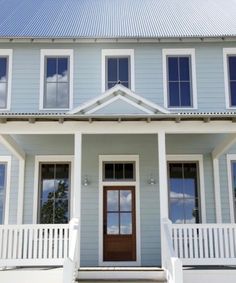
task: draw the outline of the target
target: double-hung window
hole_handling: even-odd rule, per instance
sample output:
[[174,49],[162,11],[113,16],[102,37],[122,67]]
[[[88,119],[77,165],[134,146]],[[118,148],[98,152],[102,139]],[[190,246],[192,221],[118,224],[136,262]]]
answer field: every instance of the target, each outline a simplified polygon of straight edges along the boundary
[[195,68],[195,54],[194,50],[182,50],[163,49],[163,62],[164,82],[165,106],[171,109],[182,108],[187,109],[196,107],[196,91]]
[[224,48],[223,50],[224,64],[224,70],[225,86],[226,106],[228,108],[236,108],[236,48]]
[[102,52],[102,93],[118,84],[120,84],[134,91],[134,49],[103,49]]
[[10,106],[10,101],[11,85],[12,65],[12,50],[0,50],[0,110],[9,110]]
[[73,87],[72,89],[73,77],[72,70],[73,58],[73,54],[72,50],[41,50],[41,77],[40,104],[40,108],[45,110],[50,109],[70,109],[72,104],[72,95]]

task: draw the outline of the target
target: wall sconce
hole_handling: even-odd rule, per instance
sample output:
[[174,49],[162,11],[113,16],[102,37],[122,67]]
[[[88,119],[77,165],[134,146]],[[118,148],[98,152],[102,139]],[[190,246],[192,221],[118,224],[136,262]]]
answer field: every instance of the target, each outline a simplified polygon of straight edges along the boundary
[[86,174],[85,177],[84,177],[82,182],[83,186],[87,187],[88,186],[90,182],[89,183],[88,177]]
[[152,174],[151,174],[148,180],[148,184],[151,185],[155,185],[156,183],[156,181]]

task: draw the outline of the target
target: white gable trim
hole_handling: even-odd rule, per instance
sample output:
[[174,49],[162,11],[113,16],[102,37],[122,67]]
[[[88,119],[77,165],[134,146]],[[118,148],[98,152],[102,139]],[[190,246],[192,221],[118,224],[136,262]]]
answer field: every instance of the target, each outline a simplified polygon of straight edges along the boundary
[[154,114],[157,112],[165,113],[165,114],[169,113],[169,111],[162,107],[136,94],[129,89],[125,87],[122,85],[117,85],[112,88],[106,91],[106,92],[81,106],[77,107],[71,111],[68,112],[68,114],[75,114],[80,112],[86,114],[91,114],[115,101],[119,98],[135,107],[136,107],[149,114]]

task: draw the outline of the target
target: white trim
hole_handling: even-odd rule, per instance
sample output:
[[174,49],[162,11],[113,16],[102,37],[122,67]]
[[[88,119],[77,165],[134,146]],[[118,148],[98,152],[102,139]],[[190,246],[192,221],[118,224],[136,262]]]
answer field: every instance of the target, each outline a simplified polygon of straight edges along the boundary
[[199,187],[201,211],[201,217],[202,223],[206,223],[206,215],[205,192],[204,172],[204,168],[203,155],[199,154],[185,155],[179,154],[181,155],[167,155],[167,161],[183,161],[183,162],[187,161],[191,161],[198,162],[199,166]]
[[70,203],[70,218],[72,215],[73,211],[73,207],[72,202],[74,194],[74,186],[73,182],[74,178],[73,173],[74,175],[74,156],[72,155],[36,155],[35,158],[34,179],[34,187],[33,208],[33,224],[37,224],[38,218],[38,205],[39,185],[39,177],[40,179],[39,172],[39,166],[40,162],[70,162],[71,164],[71,168],[70,177],[71,182]]
[[8,71],[7,78],[8,76],[7,87],[7,93],[6,104],[6,108],[0,108],[1,111],[9,111],[11,106],[11,101],[12,83],[12,74],[13,56],[13,50],[11,49],[0,49],[0,56],[7,56],[8,58]]
[[236,55],[236,48],[223,48],[223,60],[224,78],[225,96],[226,109],[236,109],[236,106],[230,106],[230,96],[229,81],[228,63],[227,57],[229,56],[227,55]]
[[221,202],[220,184],[219,163],[219,159],[217,158],[212,158],[213,164],[213,173],[214,187],[215,199],[215,203],[216,221],[218,223],[222,223],[222,219]]
[[[99,266],[141,266],[141,251],[140,216],[140,186],[139,163],[139,155],[99,155],[99,224],[98,222],[99,227],[98,231],[100,232],[98,236],[99,240]],[[135,195],[136,217],[136,261],[114,262],[103,261],[103,190],[104,186],[135,186]],[[103,165],[102,167],[104,161],[128,161],[135,162],[136,177],[136,181],[126,182],[104,182],[102,177],[103,175]]]
[[[163,81],[164,101],[164,106],[166,109],[173,110],[186,110],[191,109],[189,110],[197,109],[197,93],[196,72],[196,66],[195,51],[194,47],[189,49],[163,49],[162,52],[163,73]],[[192,107],[168,107],[168,93],[167,72],[167,56],[169,56],[170,55],[187,55],[191,56],[191,68],[192,88]]]
[[[73,76],[74,66],[73,49],[41,49],[40,52],[40,85],[39,106],[39,110],[48,110],[46,111],[53,110],[68,110],[73,108],[73,80],[74,80]],[[44,98],[44,82],[45,62],[45,56],[68,56],[69,58],[69,107],[67,108],[44,108],[43,100]]]
[[233,188],[233,184],[232,179],[233,179],[232,172],[232,165],[231,167],[232,161],[236,161],[236,154],[227,154],[227,170],[228,186],[229,200],[230,218],[231,223],[235,223],[234,202]]
[[106,91],[106,57],[109,56],[129,56],[130,58],[130,86],[132,91],[135,91],[135,75],[134,56],[134,49],[102,49],[102,64],[101,75],[102,83],[101,81],[102,89],[101,87],[102,93]]
[[122,85],[117,85],[112,88],[108,89],[106,92],[99,96],[94,99],[91,100],[81,106],[77,107],[69,112],[67,113],[70,114],[75,114],[80,112],[84,112],[86,114],[92,114],[98,110],[113,102],[114,102],[116,96],[117,97],[121,98],[125,101],[135,107],[136,107],[149,114],[155,114],[157,110],[158,111],[165,114],[170,113],[169,111],[162,107],[134,93],[134,92],[127,88]]
[[5,184],[5,197],[4,212],[3,221],[4,225],[10,224],[9,223],[9,216],[10,202],[10,198],[11,180],[11,167],[12,157],[10,156],[2,156],[1,154],[0,158],[0,162],[2,163],[6,163],[7,165],[6,177]]

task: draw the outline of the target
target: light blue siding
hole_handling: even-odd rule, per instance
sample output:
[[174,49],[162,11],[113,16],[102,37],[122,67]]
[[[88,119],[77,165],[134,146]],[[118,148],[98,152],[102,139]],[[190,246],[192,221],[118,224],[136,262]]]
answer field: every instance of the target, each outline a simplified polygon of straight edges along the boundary
[[0,44],[0,48],[13,48],[13,80],[11,112],[39,112],[39,106],[40,63],[40,48],[45,49],[70,48],[74,50],[74,92],[73,107],[76,107],[101,94],[101,50],[114,48],[125,49],[134,49],[135,67],[135,92],[140,95],[162,106],[164,102],[163,91],[162,49],[167,48],[195,48],[196,52],[197,97],[198,103],[198,111],[226,111],[225,102],[223,67],[223,47],[234,47],[235,43],[228,43],[193,43],[151,44],[95,44],[37,44]]

